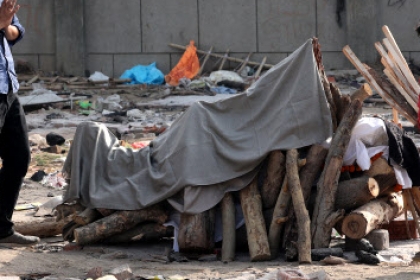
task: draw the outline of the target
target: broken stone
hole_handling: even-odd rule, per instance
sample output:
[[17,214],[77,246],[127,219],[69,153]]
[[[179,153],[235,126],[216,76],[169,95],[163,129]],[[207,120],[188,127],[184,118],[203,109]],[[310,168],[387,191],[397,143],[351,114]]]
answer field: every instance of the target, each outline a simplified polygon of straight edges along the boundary
[[113,269],[109,272],[109,274],[113,275],[119,280],[121,280],[130,279],[133,275],[132,271],[127,263],[123,265]]
[[103,273],[102,275],[102,268],[100,267],[95,267],[88,271],[87,275],[86,276],[87,278],[91,278],[95,280],[96,279],[102,277]]

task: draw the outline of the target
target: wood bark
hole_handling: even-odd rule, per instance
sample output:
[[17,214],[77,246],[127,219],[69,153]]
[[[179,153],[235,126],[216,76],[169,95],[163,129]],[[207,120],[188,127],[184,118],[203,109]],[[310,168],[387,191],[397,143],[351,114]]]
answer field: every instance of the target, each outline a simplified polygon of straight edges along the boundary
[[191,254],[200,253],[198,254],[211,252],[214,248],[215,214],[215,210],[214,208],[197,214],[190,214],[182,213],[181,216],[179,227],[178,241],[180,252],[185,253]]
[[261,189],[261,194],[263,210],[274,207],[281,188],[282,182],[284,178],[285,174],[285,163],[286,157],[281,150],[271,151],[268,157],[267,170],[267,174],[265,178]]
[[87,225],[81,227],[74,230],[74,234],[75,240],[78,245],[84,245],[97,242],[113,235],[121,233],[132,228],[141,222],[152,221],[163,224],[168,218],[167,214],[160,205],[154,205],[152,206],[141,210],[125,211],[117,211],[110,215]]
[[270,260],[271,256],[265,223],[262,211],[262,206],[261,197],[258,188],[258,181],[257,176],[249,185],[240,191],[240,196],[241,204],[245,221],[248,239],[248,244],[251,261],[263,261]]
[[345,113],[350,105],[351,101],[350,96],[346,94],[345,95],[341,94],[340,90],[339,89],[335,84],[331,83],[330,82],[330,87],[331,93],[333,97],[334,102],[337,108],[336,112],[337,124],[338,125],[339,125]]
[[287,178],[289,183],[290,189],[291,194],[299,231],[297,244],[299,260],[299,263],[311,263],[311,247],[310,224],[310,220],[308,212],[306,208],[304,198],[300,184],[298,166],[297,162],[298,158],[298,153],[296,149],[292,149],[287,152],[286,166],[287,172]]
[[85,207],[78,203],[69,204],[65,203],[57,206],[56,207],[57,214],[56,219],[57,222],[67,217],[72,216],[83,211],[85,208]]
[[273,218],[270,225],[268,235],[269,246],[272,258],[276,258],[278,254],[280,246],[281,238],[281,234],[286,221],[288,220],[288,210],[291,203],[291,194],[288,187],[287,178],[285,178],[283,182],[281,190],[276,202],[273,212]]
[[86,225],[95,221],[103,217],[96,209],[92,209],[86,208],[85,210],[81,212],[74,215],[73,217],[73,221],[78,224],[81,225]]
[[331,117],[332,121],[333,129],[334,132],[337,128],[338,124],[336,116],[337,116],[337,107],[334,101],[333,96],[331,92],[330,85],[330,83],[327,78],[322,60],[322,55],[320,46],[319,42],[317,38],[313,38],[313,51],[315,59],[316,59],[318,70],[324,90],[325,95],[330,108]]
[[354,209],[363,205],[372,200],[378,196],[380,192],[379,186],[375,179],[371,178],[367,176],[359,177],[344,181],[338,183],[335,205],[335,209],[343,209],[347,211]]
[[375,81],[376,83],[382,90],[386,95],[384,99],[385,101],[389,100],[388,104],[389,104],[394,108],[402,115],[408,119],[408,120],[414,124],[416,123],[416,119],[417,114],[416,110],[412,107],[393,84],[381,74],[378,73],[373,69],[367,66],[366,67],[368,72]]
[[342,220],[341,232],[349,238],[357,240],[362,238],[374,229],[379,228],[381,224],[387,224],[403,212],[404,205],[402,195],[397,193],[392,193],[389,197],[376,199],[354,210]]
[[364,175],[375,179],[379,185],[380,191],[379,196],[386,196],[393,191],[393,187],[398,183],[395,175],[394,168],[388,164],[387,160],[381,157],[373,162],[368,171],[364,171]]
[[102,243],[114,244],[136,242],[141,241],[158,240],[165,237],[173,237],[173,227],[167,227],[161,224],[157,223],[141,223],[132,228],[125,231],[119,234],[114,235],[107,238],[102,241]]
[[70,217],[66,217],[59,220],[61,221],[56,221],[56,217],[35,217],[37,218],[32,218],[28,221],[14,221],[14,230],[24,235],[28,235],[42,237],[50,237],[62,234],[63,227],[72,219]]
[[222,215],[223,240],[222,243],[222,262],[230,262],[235,259],[236,237],[236,230],[235,211],[235,207],[233,199],[232,193],[226,193],[221,203]]
[[[309,206],[309,202],[311,194],[312,188],[316,179],[322,171],[322,167],[323,167],[328,150],[324,147],[317,144],[313,144],[310,148],[306,157],[306,165],[302,167],[299,173],[300,182],[306,206],[309,212],[311,211]],[[298,251],[295,247],[298,239],[298,227],[295,215],[292,207],[290,207],[287,221],[285,225],[284,232],[282,240],[282,247],[286,249],[286,256],[287,260],[293,261],[297,259],[297,255]]]
[[[335,212],[335,200],[344,154],[348,146],[351,134],[351,131],[362,113],[362,98],[355,98],[352,102],[337,130],[333,138],[326,160],[325,166],[318,182],[318,190],[313,214],[311,227],[313,248],[324,248],[329,247],[332,229],[337,220],[344,214],[341,210]],[[371,94],[371,89],[367,86],[368,91],[365,91],[365,98]]]

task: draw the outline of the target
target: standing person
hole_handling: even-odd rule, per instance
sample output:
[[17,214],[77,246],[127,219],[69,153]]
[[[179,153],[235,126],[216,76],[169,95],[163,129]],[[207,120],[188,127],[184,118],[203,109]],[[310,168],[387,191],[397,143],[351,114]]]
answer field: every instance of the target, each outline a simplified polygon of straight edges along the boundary
[[30,151],[26,124],[25,115],[21,105],[18,100],[17,93],[19,85],[15,71],[13,59],[10,47],[21,39],[25,31],[15,15],[20,7],[15,0],[3,0],[0,6],[0,157],[2,160],[2,167],[0,170],[0,243],[20,244],[27,245],[39,242],[39,238],[34,236],[25,236],[14,231],[12,220],[13,211],[16,204],[23,179],[27,171],[30,160]]

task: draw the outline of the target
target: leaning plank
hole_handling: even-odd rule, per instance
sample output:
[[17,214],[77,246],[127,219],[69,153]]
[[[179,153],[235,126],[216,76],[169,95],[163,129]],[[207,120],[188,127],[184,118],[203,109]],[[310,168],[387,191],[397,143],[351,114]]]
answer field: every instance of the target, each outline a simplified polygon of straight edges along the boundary
[[261,188],[261,193],[262,203],[263,209],[268,209],[274,207],[281,188],[281,185],[285,175],[285,164],[286,158],[282,151],[276,150],[271,152],[268,156],[267,169],[267,174],[264,180],[263,184]]
[[403,87],[410,97],[410,98],[414,98],[415,94],[413,90],[411,88],[409,84],[407,79],[395,63],[393,59],[391,58],[383,47],[380,42],[375,42],[375,47],[381,56],[385,59],[386,63],[386,66],[390,67],[390,69],[398,80],[398,82],[401,82],[401,86]]
[[378,228],[382,224],[388,223],[403,212],[404,205],[403,204],[403,200],[401,194],[393,193],[388,197],[376,199],[354,210],[344,218],[342,223],[341,232],[349,238],[357,240],[362,238],[375,228]]
[[405,90],[397,80],[392,74],[390,70],[386,68],[383,71],[390,81],[398,90],[412,108],[417,111],[418,109],[416,103],[406,90]]
[[310,225],[310,220],[308,212],[305,205],[305,201],[303,195],[299,178],[298,163],[297,164],[298,157],[298,153],[296,149],[292,149],[287,152],[286,166],[287,172],[287,179],[289,183],[290,189],[291,194],[299,231],[297,245],[298,249],[299,263],[311,263],[311,248]]
[[222,262],[232,262],[235,258],[236,233],[235,208],[232,193],[226,193],[223,198],[221,203],[222,215],[222,226],[223,230],[222,234],[223,238],[222,247]]
[[336,114],[337,124],[338,126],[341,121],[351,102],[350,97],[350,96],[346,94],[342,94],[336,84],[330,83],[330,90],[335,104],[337,109],[336,110]]
[[249,185],[240,191],[240,199],[245,221],[247,233],[249,250],[251,261],[263,261],[270,260],[271,256],[267,235],[265,223],[262,211],[262,206],[261,197],[258,188],[258,178],[256,177]]
[[[318,182],[316,201],[314,208],[311,227],[312,235],[313,248],[324,248],[329,247],[332,229],[336,221],[343,215],[343,211],[335,211],[335,200],[339,178],[343,161],[343,157],[349,143],[352,130],[362,113],[362,98],[360,97],[353,100],[348,110],[344,116],[333,138],[326,160],[324,169]],[[365,98],[369,97],[369,92],[365,92]]]
[[179,250],[183,253],[194,254],[199,253],[208,253],[213,251],[215,245],[214,241],[215,221],[215,209],[213,208],[206,211],[196,214],[190,214],[182,213],[180,220],[178,238]]
[[225,54],[222,59],[221,63],[218,69],[219,70],[223,70],[224,65],[229,54],[229,50],[230,51],[228,48]]
[[55,217],[35,217],[37,218],[32,218],[28,221],[29,220],[21,221],[14,221],[14,230],[24,235],[29,235],[41,237],[49,237],[58,235],[62,234],[63,227],[69,222],[71,221],[71,217],[66,217],[57,221]]
[[204,60],[198,72],[197,76],[201,76],[201,75],[208,60],[210,55],[211,54],[213,50],[213,46],[212,45],[210,49],[205,56]]
[[367,176],[363,176],[343,181],[338,184],[335,206],[336,209],[352,210],[365,204],[372,200],[378,196],[380,192],[380,188],[376,180]]
[[[376,80],[372,75],[373,69],[368,69],[357,57],[348,45],[343,48],[343,52],[349,60],[355,67],[359,72],[373,88],[390,106],[397,109],[404,116],[404,109],[399,103],[395,98],[391,98],[390,93],[386,91],[380,86],[378,84]],[[406,118],[415,124],[418,122],[416,117],[414,123],[411,118]]]
[[387,26],[383,26],[383,30],[387,38],[383,40],[383,42],[388,49],[388,50],[392,55],[397,63],[399,67],[404,74],[414,91],[417,95],[420,93],[420,88],[408,66],[408,65],[399,48],[392,34]]
[[417,124],[417,112],[407,101],[395,87],[392,83],[387,80],[383,75],[379,75],[375,70],[366,65],[364,65],[368,72],[387,96],[386,99],[382,96],[387,103],[393,108],[394,108],[402,115],[408,120],[415,125]]
[[74,230],[74,234],[75,240],[78,245],[84,245],[97,242],[113,235],[118,234],[127,230],[142,222],[149,221],[153,221],[159,223],[164,223],[168,217],[166,212],[158,205],[154,205],[152,206],[141,210],[125,211],[117,211],[110,215],[87,225]]

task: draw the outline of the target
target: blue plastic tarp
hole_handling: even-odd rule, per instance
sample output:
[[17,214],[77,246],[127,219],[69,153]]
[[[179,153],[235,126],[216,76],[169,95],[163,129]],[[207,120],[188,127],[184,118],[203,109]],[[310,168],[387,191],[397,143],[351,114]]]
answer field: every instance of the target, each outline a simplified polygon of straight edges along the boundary
[[155,61],[149,65],[138,65],[126,71],[121,75],[120,79],[131,79],[130,84],[143,84],[158,85],[164,83],[164,75],[156,66]]

